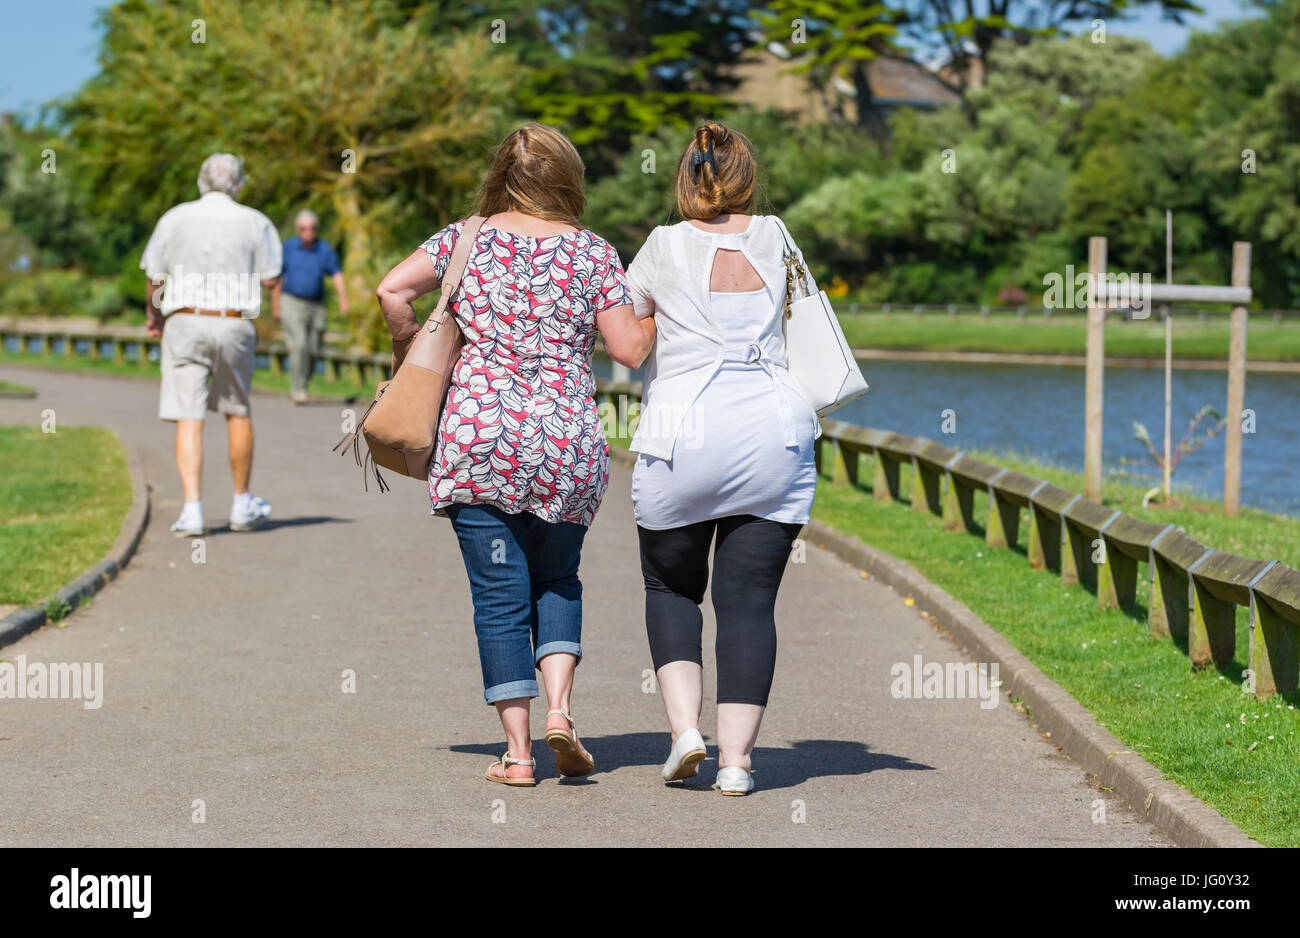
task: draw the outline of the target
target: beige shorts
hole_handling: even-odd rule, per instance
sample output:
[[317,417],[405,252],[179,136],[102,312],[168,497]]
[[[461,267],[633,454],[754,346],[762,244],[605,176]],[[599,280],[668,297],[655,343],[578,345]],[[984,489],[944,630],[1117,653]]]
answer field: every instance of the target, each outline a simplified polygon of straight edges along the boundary
[[248,416],[250,412],[250,391],[255,362],[256,332],[251,320],[174,313],[166,318],[161,344],[161,385],[159,415],[161,420],[204,419],[208,410],[230,416]]

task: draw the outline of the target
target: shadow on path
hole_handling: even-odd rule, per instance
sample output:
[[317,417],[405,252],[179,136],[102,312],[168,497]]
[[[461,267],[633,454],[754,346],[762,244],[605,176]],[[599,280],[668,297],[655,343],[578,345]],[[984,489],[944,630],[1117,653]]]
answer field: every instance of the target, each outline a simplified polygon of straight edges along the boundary
[[244,534],[256,534],[274,530],[280,528],[289,528],[331,523],[352,523],[353,519],[328,516],[304,516],[296,518],[271,519],[252,532],[233,532],[228,522],[224,524],[209,526],[208,535],[237,533]]
[[[773,790],[797,786],[813,778],[835,776],[858,776],[884,769],[911,771],[936,771],[934,766],[913,761],[904,756],[872,751],[869,745],[857,741],[820,739],[796,741],[790,748],[756,747],[753,754],[754,773],[759,790]],[[598,771],[589,779],[566,780],[567,784],[596,783],[602,774],[629,766],[652,766],[657,770],[667,756],[668,732],[643,732],[580,738],[596,759]],[[504,741],[487,744],[460,744],[447,747],[449,751],[499,758],[506,745]],[[538,764],[535,774],[540,779],[557,777],[545,741],[535,741],[533,751]],[[687,789],[709,788],[716,772],[716,766],[705,766],[697,777],[671,787]],[[706,762],[716,763],[716,747]]]

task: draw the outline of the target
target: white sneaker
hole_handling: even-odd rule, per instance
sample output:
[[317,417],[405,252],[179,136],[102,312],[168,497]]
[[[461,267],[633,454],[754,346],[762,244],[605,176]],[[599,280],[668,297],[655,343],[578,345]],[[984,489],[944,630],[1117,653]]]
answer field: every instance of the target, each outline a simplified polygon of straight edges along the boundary
[[251,531],[265,524],[271,513],[271,505],[263,499],[254,496],[249,499],[245,508],[241,510],[237,504],[232,506],[230,525],[231,530],[238,532]]
[[189,509],[183,509],[177,520],[170,526],[170,530],[177,538],[204,536],[206,532],[201,509],[197,510]]
[[734,766],[727,766],[719,769],[714,787],[724,795],[735,796],[744,796],[753,790],[754,784],[751,773],[742,767]]
[[706,757],[705,743],[698,729],[692,728],[683,732],[674,743],[667,760],[662,769],[662,776],[666,782],[678,781],[695,776],[699,765]]

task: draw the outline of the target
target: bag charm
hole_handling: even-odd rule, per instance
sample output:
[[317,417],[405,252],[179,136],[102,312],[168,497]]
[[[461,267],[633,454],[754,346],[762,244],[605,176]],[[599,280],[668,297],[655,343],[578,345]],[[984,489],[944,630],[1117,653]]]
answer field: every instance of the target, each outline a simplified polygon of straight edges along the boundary
[[785,316],[788,320],[793,317],[792,306],[796,281],[804,286],[805,298],[807,294],[807,271],[799,257],[787,244],[783,251],[783,260],[786,270]]

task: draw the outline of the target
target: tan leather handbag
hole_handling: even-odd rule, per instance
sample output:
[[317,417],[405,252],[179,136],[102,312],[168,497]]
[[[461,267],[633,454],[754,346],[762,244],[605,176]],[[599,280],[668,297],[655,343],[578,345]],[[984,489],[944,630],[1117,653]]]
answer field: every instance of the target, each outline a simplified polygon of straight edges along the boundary
[[[358,465],[362,466],[368,491],[368,476],[372,470],[382,493],[390,488],[378,470],[382,467],[419,480],[427,479],[436,444],[441,415],[448,393],[452,372],[463,345],[463,335],[448,308],[449,299],[459,291],[470,252],[485,218],[471,215],[458,236],[441,283],[441,294],[435,309],[413,337],[403,342],[394,340],[393,379],[378,384],[375,398],[355,426],[333,449],[345,453],[350,443]],[[363,436],[368,448],[364,461],[359,446]]]

